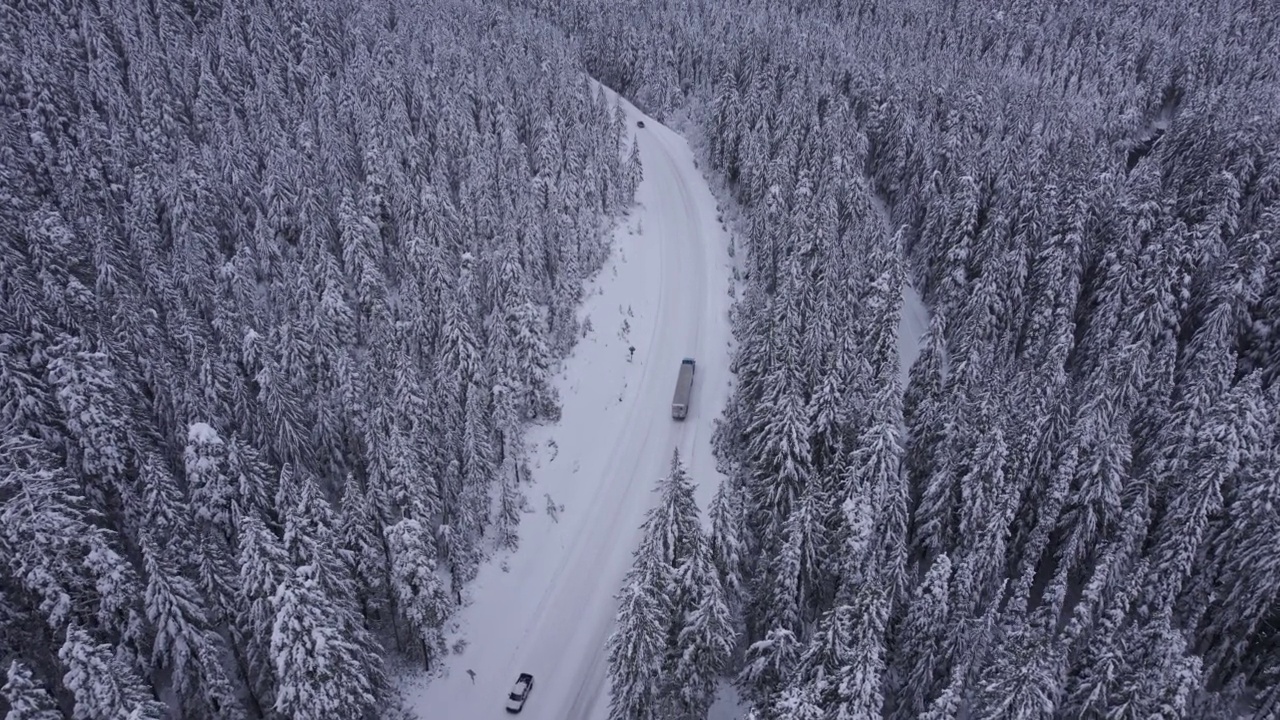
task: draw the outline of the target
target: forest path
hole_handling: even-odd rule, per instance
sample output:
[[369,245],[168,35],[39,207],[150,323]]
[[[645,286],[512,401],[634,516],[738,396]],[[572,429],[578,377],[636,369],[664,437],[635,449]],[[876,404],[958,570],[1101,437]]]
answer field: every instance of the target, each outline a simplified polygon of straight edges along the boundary
[[[484,564],[465,596],[450,643],[465,643],[460,653],[450,655],[435,677],[406,677],[402,689],[411,708],[423,720],[481,720],[508,717],[502,706],[519,672],[533,673],[536,682],[520,717],[536,720],[602,720],[607,717],[608,690],[605,645],[615,621],[618,591],[629,567],[645,513],[657,499],[652,491],[677,447],[698,487],[698,504],[705,509],[720,479],[710,445],[713,419],[726,404],[730,392],[728,294],[732,274],[727,234],[718,220],[716,203],[684,138],[622,100],[630,133],[638,141],[644,173],[636,206],[615,232],[613,254],[598,277],[590,283],[580,315],[593,326],[565,361],[557,381],[564,409],[560,423],[532,428],[525,439],[533,449],[533,486],[524,488],[531,507],[520,524],[520,547],[513,553],[500,553]],[[697,359],[692,405],[686,421],[672,420],[670,405],[680,361],[686,356]],[[564,511],[548,514],[546,495]],[[634,361],[628,361],[628,347],[636,346]]]

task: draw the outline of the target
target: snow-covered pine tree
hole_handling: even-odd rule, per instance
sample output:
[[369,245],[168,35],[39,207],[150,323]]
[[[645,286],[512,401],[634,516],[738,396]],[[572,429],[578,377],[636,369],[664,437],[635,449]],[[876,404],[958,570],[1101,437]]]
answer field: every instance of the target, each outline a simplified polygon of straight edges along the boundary
[[493,454],[490,433],[491,421],[486,407],[488,399],[481,387],[473,383],[468,390],[461,449],[463,490],[461,501],[467,511],[459,516],[467,519],[467,523],[461,526],[460,549],[454,554],[456,571],[454,577],[455,585],[470,581],[476,574],[480,560],[480,544],[484,531],[489,525],[490,491],[494,478]]
[[[1044,455],[1038,461],[1039,465],[1038,472],[1049,475],[1039,489],[1040,502],[1036,504],[1033,523],[1022,524],[1021,559],[1019,569],[1020,577],[1014,590],[1011,603],[1030,610],[1032,604],[1031,595],[1037,572],[1045,560],[1046,551],[1052,552],[1052,533],[1057,524],[1061,509],[1068,495],[1071,481],[1075,476],[1079,458],[1079,449],[1077,443],[1067,443],[1057,451],[1044,450]],[[1055,418],[1055,423],[1065,427],[1069,421],[1069,407],[1060,407]]]
[[339,607],[355,605],[355,589],[345,566],[340,557],[340,542],[334,532],[334,520],[332,508],[327,498],[322,495],[316,481],[303,471],[290,472],[287,465],[281,482],[279,514],[284,519],[282,541],[293,567],[314,566],[313,580],[319,583],[327,599]]
[[426,668],[431,669],[434,662],[445,654],[443,623],[453,610],[453,604],[437,572],[435,553],[427,531],[416,518],[405,518],[386,528],[385,533],[391,568],[391,588],[397,611],[408,624],[416,642],[415,650],[420,651]]
[[1170,614],[1166,611],[1146,620],[1132,623],[1121,631],[1122,669],[1108,684],[1117,703],[1110,712],[1120,717],[1147,717],[1159,713],[1174,717],[1184,717],[1193,694],[1202,681],[1203,664],[1199,656],[1189,653],[1184,634],[1172,628]]
[[671,625],[673,611],[668,590],[672,583],[670,566],[664,562],[662,547],[658,535],[646,532],[645,537],[635,554],[635,561],[625,580],[618,597],[619,607],[616,626],[607,643],[610,687],[610,720],[659,720],[665,716],[663,669],[667,652],[668,629]]
[[810,434],[796,369],[784,364],[766,384],[768,396],[752,414],[759,419],[754,425],[750,435],[756,439],[748,450],[749,464],[752,474],[748,519],[754,532],[764,543],[766,548],[776,547],[782,527],[797,503],[811,475],[809,438]]
[[[512,550],[516,548],[519,540],[518,529],[520,515],[525,499],[519,488],[519,479],[523,465],[523,452],[508,451],[499,467],[498,513],[495,522],[495,542],[497,547]],[[506,388],[495,388],[495,395],[507,393]],[[529,469],[525,468],[523,472],[527,475]]]
[[851,632],[854,624],[853,608],[845,604],[837,604],[820,618],[800,657],[793,676],[793,681],[810,693],[813,698],[828,707],[834,707],[837,697],[839,674],[850,661]]
[[764,638],[751,644],[746,653],[746,663],[736,680],[748,698],[755,706],[764,706],[783,688],[791,676],[804,648],[792,630],[775,626],[767,631]]
[[207,423],[197,422],[188,427],[186,446],[183,453],[184,466],[193,509],[201,522],[223,533],[235,534],[231,519],[232,490],[225,472],[225,445],[216,430]]
[[57,403],[63,415],[66,431],[75,444],[67,448],[72,454],[68,459],[76,470],[93,483],[87,486],[89,496],[101,510],[106,510],[109,494],[119,494],[118,484],[122,484],[129,459],[125,439],[125,414],[118,401],[118,380],[106,353],[85,350],[79,338],[66,337],[48,348],[48,377]]
[[622,167],[623,177],[622,192],[624,197],[629,201],[633,199],[639,186],[643,180],[643,167],[638,144],[638,140],[633,139],[627,159]]
[[[1273,430],[1254,455],[1245,457],[1235,487],[1228,491],[1228,515],[1222,519],[1208,555],[1219,562],[1217,577],[1222,584],[1220,607],[1198,619],[1206,676],[1223,679],[1237,673],[1239,679],[1249,668],[1269,662],[1256,653],[1255,639],[1266,623],[1268,600],[1280,593],[1280,557],[1275,551],[1280,539],[1280,518],[1271,510],[1280,505],[1280,440],[1274,419],[1269,423]],[[1196,598],[1197,604],[1212,601],[1212,596]]]
[[886,661],[885,637],[890,601],[887,584],[873,579],[859,587],[857,594],[853,599],[853,625],[849,632],[848,660],[839,670],[834,682],[835,717],[840,720],[883,716]]
[[799,564],[797,570],[797,595],[802,619],[807,624],[812,622],[835,594],[836,584],[836,569],[832,561],[831,535],[826,529],[827,520],[837,514],[831,499],[817,481],[807,484],[798,506],[787,521],[786,532],[795,532]]
[[271,628],[270,645],[272,665],[277,681],[274,710],[289,717],[298,718],[364,717],[374,709],[381,681],[377,658],[351,639],[343,626],[344,609],[325,594],[317,565],[302,565],[286,575],[271,600],[274,617]]
[[973,705],[974,716],[986,720],[1046,720],[1056,717],[1057,702],[1062,693],[1059,663],[1063,657],[1060,651],[1034,627],[1027,625],[1022,619],[1014,618],[1015,627],[1006,629],[1002,634],[1002,641],[995,649],[979,681],[979,691]]
[[740,491],[731,479],[726,478],[719,485],[709,507],[710,533],[707,540],[712,561],[715,566],[731,612],[736,613],[743,600],[743,556],[742,535],[743,511]]
[[811,453],[815,470],[820,476],[831,473],[831,466],[840,456],[843,449],[843,441],[848,429],[848,414],[845,407],[845,397],[841,368],[831,367],[822,372],[809,403],[808,413],[811,430]]
[[184,717],[234,717],[238,710],[234,692],[222,666],[226,651],[220,635],[208,628],[207,613],[195,584],[181,574],[176,563],[169,558],[166,552],[144,535],[141,546],[147,583],[144,605],[147,617],[154,631],[151,662],[156,669],[168,673],[174,690],[182,706]]
[[674,706],[679,709],[678,718],[704,718],[715,696],[717,681],[733,650],[737,635],[720,578],[706,543],[700,538],[691,548],[691,553],[676,571],[675,583],[680,589],[678,597],[685,598],[686,606],[676,609],[677,653],[674,676],[671,681]]
[[189,504],[178,486],[177,481],[165,466],[162,458],[157,454],[152,453],[143,458],[139,473],[140,496],[136,501],[142,506],[134,510],[140,514],[141,525],[147,529],[152,538],[185,556],[195,555],[196,540],[190,532],[190,524],[194,514]]
[[44,687],[37,683],[32,671],[23,663],[16,659],[11,661],[7,674],[7,682],[0,690],[9,708],[5,720],[60,720],[64,717],[52,697]]
[[673,569],[680,567],[693,553],[696,546],[704,541],[699,518],[699,512],[694,495],[694,485],[685,468],[677,448],[673,453],[668,474],[659,481],[656,490],[659,494],[658,504],[648,512],[644,526],[645,533],[655,538],[664,564]]
[[1102,386],[1094,385],[1084,391],[1086,399],[1082,412],[1082,420],[1075,430],[1080,434],[1073,440],[1077,445],[1078,458],[1072,485],[1059,519],[1060,551],[1058,573],[1069,576],[1080,564],[1091,564],[1090,554],[1094,548],[1114,538],[1121,519],[1121,494],[1128,481],[1127,469],[1132,453],[1132,444],[1125,429],[1128,418],[1121,416]]
[[519,383],[517,393],[517,407],[521,409],[527,419],[544,419],[554,422],[560,418],[559,396],[552,383],[552,354],[547,339],[549,333],[544,313],[530,301],[526,300],[515,306],[511,319],[514,329],[514,346]]
[[888,597],[890,607],[903,600],[907,587],[907,545],[908,541],[910,490],[901,468],[902,449],[901,436],[901,395],[895,368],[887,367],[878,380],[882,389],[872,398],[871,419],[858,444],[853,461],[854,466],[862,464],[865,475],[859,484],[870,497],[879,498],[882,505],[877,530],[882,579],[889,584]]
[[965,429],[977,435],[962,461],[964,470],[956,479],[959,503],[956,509],[958,537],[970,543],[979,536],[985,527],[993,507],[1007,491],[1005,469],[1008,458],[1008,446],[1004,438],[1004,430],[996,420],[999,411],[988,394],[986,399],[979,401],[975,410],[979,419]]
[[934,560],[908,606],[904,619],[896,629],[892,652],[889,660],[892,671],[889,677],[895,682],[891,693],[895,703],[892,717],[903,719],[919,717],[940,681],[938,649],[947,635],[948,604],[951,563],[947,554],[942,554]]
[[963,699],[963,675],[962,668],[957,667],[952,670],[949,681],[942,692],[929,705],[925,712],[918,716],[921,720],[959,720]]
[[819,691],[811,685],[803,685],[796,687],[789,687],[783,690],[770,706],[770,717],[789,720],[823,720],[827,715],[819,695]]
[[359,482],[349,474],[344,485],[336,531],[341,543],[341,557],[354,584],[357,600],[366,626],[372,627],[386,620],[390,599],[387,554],[383,538],[378,531],[382,526],[382,519],[375,513]]
[[[24,613],[23,603],[13,603],[13,611],[29,614],[36,627],[15,627],[6,622],[6,632],[14,632],[14,643],[24,636],[38,643],[41,626],[57,629],[72,623],[96,627],[117,641],[121,661],[145,668],[141,641],[146,630],[136,602],[141,595],[134,570],[113,548],[113,535],[95,522],[97,518],[72,475],[62,471],[44,442],[30,436],[15,436],[0,440],[0,548],[4,548],[4,574],[31,606]],[[40,654],[51,662],[57,651]]]
[[1192,444],[1183,450],[1189,458],[1186,462],[1175,464],[1178,474],[1174,481],[1178,490],[1155,534],[1148,603],[1153,610],[1168,607],[1176,603],[1192,573],[1197,559],[1204,552],[1201,546],[1209,536],[1211,517],[1222,509],[1223,488],[1233,486],[1243,459],[1254,455],[1270,433],[1263,421],[1269,417],[1261,397],[1260,378],[1256,372],[1214,403],[1211,410],[1205,411],[1206,419],[1195,434]]
[[805,639],[801,610],[802,570],[806,533],[803,523],[806,513],[797,512],[792,514],[783,530],[783,544],[774,557],[761,559],[768,562],[765,571],[758,576],[751,590],[751,594],[755,607],[750,609],[751,614],[759,618],[759,628],[752,628],[749,624],[747,629],[765,635],[775,629],[784,629],[801,639]]
[[227,541],[234,544],[241,519],[250,515],[259,516],[267,512],[276,490],[273,481],[274,474],[255,445],[234,434],[227,439],[225,449],[226,477],[231,489],[229,507],[229,524],[234,530]]
[[239,541],[237,590],[238,610],[234,626],[248,667],[247,675],[252,680],[249,688],[258,706],[271,707],[275,701],[277,679],[272,658],[271,641],[276,612],[271,604],[277,590],[293,570],[286,551],[278,537],[259,518],[247,518],[241,528]]
[[[515,335],[519,331],[514,316],[516,306],[524,302],[527,292],[525,274],[520,262],[519,249],[512,240],[499,246],[493,281],[493,304],[483,326],[488,340],[486,351],[486,365],[491,369],[493,381],[490,390],[493,406],[493,425],[496,435],[497,461],[505,460],[508,444],[514,444],[523,419],[516,406],[517,398],[513,390],[521,381],[515,345]],[[518,231],[512,228],[507,231],[513,235]]]
[[74,698],[73,719],[78,720],[160,720],[166,715],[164,706],[134,669],[111,652],[111,646],[94,640],[84,628],[74,624],[67,627],[66,638],[58,654],[59,659],[67,670],[62,683]]
[[909,428],[918,427],[922,429],[929,428],[926,424],[917,424],[917,418],[922,405],[928,399],[939,400],[944,389],[947,357],[944,317],[940,314],[936,313],[931,315],[929,324],[920,340],[921,346],[920,353],[910,368],[907,385],[903,392],[902,411],[905,425]]

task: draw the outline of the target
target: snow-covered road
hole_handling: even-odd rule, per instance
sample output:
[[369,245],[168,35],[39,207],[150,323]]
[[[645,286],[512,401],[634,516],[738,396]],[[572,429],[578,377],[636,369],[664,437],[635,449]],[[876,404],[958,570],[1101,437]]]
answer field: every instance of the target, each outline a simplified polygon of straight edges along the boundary
[[[606,640],[613,627],[617,604],[614,597],[629,566],[645,511],[654,503],[654,482],[666,472],[673,448],[678,448],[699,488],[698,503],[705,508],[719,480],[710,446],[713,421],[729,395],[729,285],[732,272],[727,236],[718,220],[716,204],[683,138],[622,100],[631,131],[638,138],[644,173],[634,210],[615,233],[613,256],[589,289],[581,314],[593,327],[564,364],[559,383],[564,412],[559,424],[531,429],[527,437],[534,456],[534,487],[525,489],[532,510],[522,518],[519,550],[492,558],[469,587],[450,642],[466,642],[460,653],[450,655],[438,677],[406,679],[403,691],[411,707],[422,720],[479,720],[508,717],[503,708],[507,691],[521,671],[534,674],[535,683],[521,717],[531,720],[593,720],[607,717]],[[687,356],[697,360],[692,406],[685,422],[672,420],[670,406],[680,360]],[[548,497],[564,511],[547,513]],[[628,346],[636,347],[634,362],[627,362]]]

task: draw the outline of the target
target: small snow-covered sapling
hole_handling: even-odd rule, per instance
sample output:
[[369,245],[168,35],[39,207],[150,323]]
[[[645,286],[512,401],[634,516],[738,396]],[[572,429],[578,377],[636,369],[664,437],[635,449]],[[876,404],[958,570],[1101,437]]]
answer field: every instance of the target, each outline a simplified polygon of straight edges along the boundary
[[557,505],[548,492],[543,494],[546,499],[546,511],[548,515],[554,522],[558,523],[558,517],[560,513],[564,511],[564,505],[562,504]]

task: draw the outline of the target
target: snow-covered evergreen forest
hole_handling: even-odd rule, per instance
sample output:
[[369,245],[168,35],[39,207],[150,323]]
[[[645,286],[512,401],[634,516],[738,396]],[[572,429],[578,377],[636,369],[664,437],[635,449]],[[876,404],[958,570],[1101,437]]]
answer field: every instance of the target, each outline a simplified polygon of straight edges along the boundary
[[521,425],[559,414],[550,372],[578,335],[576,312],[583,281],[603,263],[610,219],[631,202],[641,173],[633,148],[623,147],[623,116],[591,84],[561,33],[519,11],[454,0],[220,0],[213,2],[102,0],[0,3],[0,662],[0,711],[10,719],[363,718],[388,708],[392,661],[430,667],[445,650],[441,628],[487,549],[515,546],[525,478]]
[[[724,662],[758,718],[1203,718],[1280,716],[1280,108],[1280,11],[1260,0],[1067,0],[743,0],[508,0],[551,19],[573,36],[587,69],[652,114],[686,120],[741,207],[747,270],[735,316],[737,386],[715,440],[727,473],[702,536],[690,526],[680,480],[666,479],[626,586],[610,654],[615,719],[703,717],[706,678],[691,669]],[[899,387],[896,336],[903,283],[921,292],[932,319],[906,387]]]
[[[434,668],[459,591],[491,549],[516,547],[528,471],[521,427],[559,414],[551,372],[576,339],[582,282],[605,262],[607,228],[632,199],[642,171],[622,120],[584,73],[619,91],[648,113],[685,123],[742,210],[735,391],[714,438],[728,480],[704,509],[678,455],[658,488],[608,648],[615,720],[704,718],[720,674],[734,677],[756,720],[1280,717],[1280,11],[1268,0],[493,0],[10,1],[0,4],[0,704],[8,719],[371,718],[388,713],[396,664]],[[905,284],[919,291],[932,319],[905,388],[899,380],[898,321]]]

